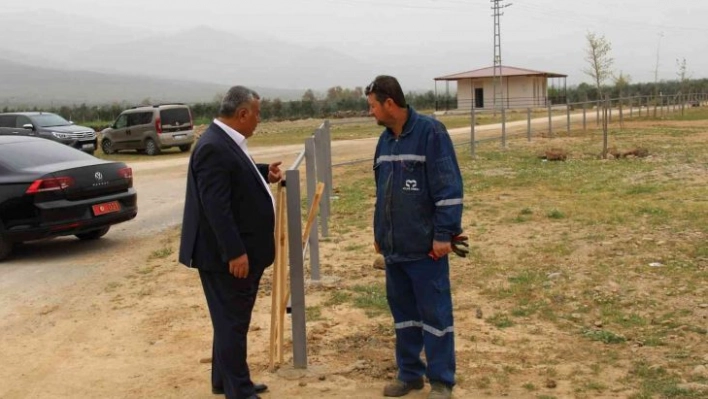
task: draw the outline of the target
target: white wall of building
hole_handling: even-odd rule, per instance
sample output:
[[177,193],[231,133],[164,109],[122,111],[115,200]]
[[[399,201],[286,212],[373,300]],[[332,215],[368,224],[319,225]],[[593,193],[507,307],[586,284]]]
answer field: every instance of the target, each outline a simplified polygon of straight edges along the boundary
[[[505,102],[508,108],[525,108],[546,107],[547,83],[547,79],[542,76],[515,76],[513,77],[505,77],[503,83]],[[493,78],[486,78],[484,79],[465,79],[457,81],[457,96],[459,109],[470,109],[474,98],[474,93],[473,89],[483,89],[484,108],[491,108],[494,101],[494,83]],[[499,105],[500,99],[496,99]]]

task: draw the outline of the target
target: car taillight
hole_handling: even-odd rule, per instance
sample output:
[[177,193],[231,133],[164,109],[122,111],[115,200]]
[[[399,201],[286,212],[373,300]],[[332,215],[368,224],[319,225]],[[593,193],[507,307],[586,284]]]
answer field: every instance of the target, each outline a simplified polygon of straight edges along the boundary
[[73,185],[75,181],[72,177],[58,177],[56,178],[38,179],[34,181],[26,191],[26,194],[36,194],[41,192],[52,191],[60,190],[65,189]]
[[118,174],[120,178],[127,179],[129,180],[129,183],[132,188],[132,179],[133,177],[132,172],[132,168],[128,167],[126,167],[118,170]]
[[163,132],[162,129],[161,119],[159,118],[157,118],[155,122],[155,126],[156,132],[157,134],[161,134]]

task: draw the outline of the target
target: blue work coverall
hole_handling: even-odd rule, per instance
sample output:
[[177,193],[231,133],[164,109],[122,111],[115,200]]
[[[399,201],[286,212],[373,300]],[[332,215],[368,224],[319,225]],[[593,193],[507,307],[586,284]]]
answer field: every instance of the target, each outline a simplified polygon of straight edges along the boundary
[[[386,283],[387,297],[394,320],[396,335],[396,358],[399,371],[398,379],[409,382],[426,375],[431,382],[440,382],[452,387],[455,383],[454,333],[448,255],[434,261],[429,255],[434,241],[450,242],[453,236],[460,234],[463,199],[462,178],[450,136],[443,124],[408,107],[408,118],[398,138],[387,128],[380,136],[374,159],[374,171],[376,183],[376,203],[374,221],[375,240],[386,262]],[[421,359],[420,354],[424,347],[427,366]]]

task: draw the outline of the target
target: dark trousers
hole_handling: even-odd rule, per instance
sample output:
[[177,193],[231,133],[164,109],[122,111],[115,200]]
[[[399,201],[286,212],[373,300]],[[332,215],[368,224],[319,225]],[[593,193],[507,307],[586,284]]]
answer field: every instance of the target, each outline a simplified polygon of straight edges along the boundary
[[199,270],[199,274],[206,298],[213,326],[212,373],[211,379],[212,387],[223,388],[227,399],[243,399],[255,395],[254,387],[250,375],[247,359],[247,336],[260,280],[264,269],[252,267],[247,278],[239,279],[230,274]]
[[[429,258],[411,262],[388,264],[386,268],[386,285],[388,302],[395,322],[396,342],[396,358],[399,371],[398,379],[409,382],[426,375],[431,382],[440,382],[452,387],[455,383],[455,359],[453,319],[448,255],[436,261]],[[420,354],[424,348],[427,365],[421,360]]]

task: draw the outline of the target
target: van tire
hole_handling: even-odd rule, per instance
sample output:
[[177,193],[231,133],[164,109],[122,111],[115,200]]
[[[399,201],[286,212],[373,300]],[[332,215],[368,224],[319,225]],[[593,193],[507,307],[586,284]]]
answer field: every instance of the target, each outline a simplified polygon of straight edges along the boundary
[[107,138],[104,138],[101,142],[101,148],[104,154],[105,154],[109,155],[114,153],[115,152],[112,147],[113,147],[113,144],[111,140]]
[[191,144],[184,144],[186,145],[181,145],[179,146],[179,150],[182,152],[188,152],[191,148]]
[[160,154],[161,151],[159,147],[155,142],[153,139],[147,139],[145,142],[145,151],[147,155],[152,156]]

